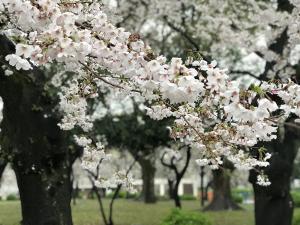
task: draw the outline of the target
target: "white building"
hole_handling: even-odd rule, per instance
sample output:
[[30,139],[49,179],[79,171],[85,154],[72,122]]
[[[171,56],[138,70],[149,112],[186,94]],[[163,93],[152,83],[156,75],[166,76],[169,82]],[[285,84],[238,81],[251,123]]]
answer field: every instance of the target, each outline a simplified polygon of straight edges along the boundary
[[[3,173],[0,184],[0,197],[5,200],[9,194],[18,195],[18,189],[15,174],[11,167],[7,166]],[[179,195],[192,195],[198,198],[198,194],[200,187],[200,176],[196,174],[193,176],[188,176],[187,178],[183,178],[179,186]],[[78,160],[73,167],[73,174],[74,178],[73,185],[74,188],[78,188],[81,190],[91,190],[92,186],[86,172],[81,167]],[[168,196],[168,179],[158,176],[162,174],[157,173],[157,178],[155,178],[155,191],[157,196]],[[136,179],[135,182],[137,190],[142,190],[142,179]],[[205,179],[205,185],[207,182],[206,177]]]
[[0,180],[0,197],[1,199],[5,199],[10,195],[18,195],[18,189],[17,184],[16,177],[14,172],[9,165],[5,168],[5,169]]

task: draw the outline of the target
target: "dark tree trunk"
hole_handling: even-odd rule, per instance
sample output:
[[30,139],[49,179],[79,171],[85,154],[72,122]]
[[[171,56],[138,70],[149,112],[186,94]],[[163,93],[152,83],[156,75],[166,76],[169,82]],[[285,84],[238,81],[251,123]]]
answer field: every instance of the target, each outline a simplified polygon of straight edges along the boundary
[[261,190],[265,188],[261,188],[254,184],[255,206],[255,225],[291,225],[293,216],[293,201],[289,192],[284,191],[281,193],[273,194],[267,193],[270,191]]
[[[253,185],[255,200],[255,217],[256,225],[292,225],[293,209],[293,202],[290,193],[290,182],[292,174],[294,160],[299,146],[298,140],[299,138],[299,128],[294,129],[293,126],[286,126],[283,140],[275,140],[270,143],[264,143],[267,148],[273,155],[270,161],[270,166],[266,168],[265,173],[270,177],[271,185],[267,187],[262,187],[256,184],[257,180],[257,173],[253,169],[250,173],[249,180]],[[284,50],[289,46],[288,43],[289,38],[288,33],[288,27],[286,27],[281,34],[277,36],[268,48],[277,54],[283,57]],[[291,13],[295,7],[289,0],[278,0],[278,6],[276,10]],[[268,80],[267,75],[278,63],[277,61],[267,61],[264,71],[260,77],[261,80]],[[297,84],[299,80],[297,76],[291,77]],[[299,67],[297,64],[295,68],[298,73],[299,71]],[[278,74],[273,79],[281,79]],[[276,97],[272,96],[276,102],[279,100]]]
[[250,172],[249,181],[253,184],[255,199],[255,217],[256,225],[291,225],[293,216],[293,201],[290,192],[290,184],[293,168],[293,163],[299,147],[299,143],[297,131],[293,131],[286,128],[283,140],[276,140],[265,146],[272,153],[272,157],[270,160],[270,166],[266,168],[265,173],[270,177],[271,185],[267,187],[263,187],[256,184],[257,178],[257,174],[254,170]]
[[168,194],[170,199],[174,199],[174,181],[170,179],[168,179]]
[[[71,196],[70,190],[71,184],[69,181],[69,171],[63,169],[59,171],[54,172],[52,176],[43,177],[46,175],[35,173],[24,174],[23,168],[15,168],[16,175],[20,194],[22,213],[22,225],[71,225],[72,221],[70,204]],[[49,179],[53,179],[53,181],[49,183]],[[56,174],[60,172],[60,175]]]
[[204,191],[204,178],[205,174],[204,170],[204,166],[201,166],[200,169],[200,191],[201,189],[200,198],[201,206],[203,209],[205,202],[206,198],[205,200],[206,195]]
[[5,169],[7,164],[6,161],[0,159],[0,183],[1,181],[2,175]]
[[174,194],[173,192],[174,197],[173,200],[174,198],[175,207],[180,208],[182,207],[181,204],[180,198],[178,194],[178,190],[180,181],[181,179],[178,181],[177,181],[174,187]]
[[[71,210],[70,206],[71,196],[71,187],[70,176],[72,165],[78,153],[67,148],[67,137],[65,133],[61,131],[57,125],[59,120],[53,116],[52,111],[55,104],[44,90],[44,85],[46,80],[46,76],[36,68],[29,73],[17,71],[11,76],[8,77],[4,75],[4,71],[0,67],[0,95],[4,101],[2,128],[1,135],[1,143],[4,147],[1,154],[9,160],[16,174],[21,199],[22,213],[22,225],[72,225]],[[4,36],[0,36],[0,57],[5,55],[13,51],[14,47]]]
[[217,169],[219,170],[214,170],[212,171],[213,175],[213,185],[212,183],[213,191],[213,199],[211,203],[206,207],[203,209],[206,211],[210,210],[214,211],[225,210],[237,210],[242,208],[239,205],[233,201],[231,194],[231,188],[230,183],[231,171],[227,169]]
[[154,203],[156,202],[155,189],[155,184],[154,182],[156,169],[154,163],[151,161],[153,160],[143,159],[139,159],[138,161],[142,169],[142,177],[143,183],[142,192],[142,196],[141,196],[145,203]]

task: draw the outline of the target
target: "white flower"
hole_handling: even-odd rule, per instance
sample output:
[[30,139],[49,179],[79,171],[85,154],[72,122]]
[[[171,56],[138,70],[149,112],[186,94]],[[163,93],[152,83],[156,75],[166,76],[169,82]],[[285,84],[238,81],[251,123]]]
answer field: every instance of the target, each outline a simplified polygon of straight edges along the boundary
[[144,49],[144,45],[145,45],[143,41],[139,40],[135,42],[132,42],[131,44],[131,48],[135,51],[139,52],[143,50]]
[[35,49],[32,45],[18,44],[16,46],[16,55],[21,56],[23,56],[25,58],[30,58]]
[[259,106],[257,107],[263,108],[271,112],[272,112],[278,109],[278,107],[276,103],[277,102],[272,101],[272,102],[269,100],[265,98],[261,99],[258,100],[258,104]]
[[32,68],[29,62],[26,60],[17,55],[13,54],[9,54],[11,55],[7,55],[5,58],[9,63],[12,66],[16,67],[17,70],[21,70],[20,69],[24,70],[28,70],[32,69]]
[[207,159],[197,159],[196,162],[199,166],[205,166],[209,164],[209,160]]
[[13,71],[12,71],[8,69],[6,69],[4,73],[5,73],[6,76],[9,76],[13,74]]
[[162,68],[162,67],[158,61],[156,60],[151,60],[153,61],[149,61],[146,66],[147,70],[148,69],[152,76],[151,75],[152,79],[157,80],[159,80],[159,72]]
[[261,174],[257,176],[257,184],[263,186],[267,186],[271,185],[271,183],[266,175],[262,174]]
[[172,83],[166,81],[161,84],[161,88],[162,96],[164,99],[169,99],[171,104],[185,102],[186,100],[185,92],[185,88],[181,87],[178,87],[176,84]]
[[82,147],[86,147],[88,145],[92,143],[92,140],[83,136],[79,137],[76,135],[74,135],[74,138],[77,144]]
[[141,116],[137,116],[137,120],[139,125],[144,125],[145,123],[145,122]]

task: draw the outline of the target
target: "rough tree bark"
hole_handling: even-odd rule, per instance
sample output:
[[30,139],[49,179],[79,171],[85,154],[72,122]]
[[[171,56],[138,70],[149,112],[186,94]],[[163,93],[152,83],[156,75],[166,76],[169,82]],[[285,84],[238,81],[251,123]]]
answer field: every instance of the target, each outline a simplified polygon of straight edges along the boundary
[[[54,103],[48,98],[46,93],[43,88],[45,80],[44,74],[36,68],[29,73],[17,71],[11,76],[5,76],[2,68],[0,68],[0,94],[4,103],[2,127],[2,139],[1,144],[5,145],[3,156],[9,159],[16,174],[20,194],[22,213],[22,225],[72,225],[71,210],[70,206],[71,196],[71,187],[70,176],[72,165],[76,157],[67,149],[66,142],[67,142],[65,133],[61,131],[57,125],[59,119],[52,117],[50,113]],[[1,59],[0,63],[4,64],[4,56],[14,50],[14,45],[4,36],[0,36],[0,55]]]
[[213,175],[212,188],[213,186],[213,193],[214,193],[212,202],[206,207],[204,209],[205,211],[209,211],[209,210],[213,211],[226,210],[238,210],[242,208],[238,205],[238,204],[234,202],[231,195],[231,191],[230,180],[232,171],[229,169],[217,169],[219,170],[214,170],[212,171]]
[[270,166],[265,171],[271,181],[271,185],[267,187],[263,187],[256,184],[256,179],[257,173],[252,170],[249,177],[249,181],[253,184],[255,200],[255,217],[256,225],[291,225],[292,223],[294,204],[290,192],[290,184],[293,168],[293,163],[297,153],[299,146],[299,131],[289,128],[287,128],[284,135],[283,140],[275,140],[265,147],[272,153],[272,157],[270,161]]
[[155,191],[155,184],[154,182],[156,169],[154,164],[151,159],[143,158],[139,158],[138,161],[141,167],[142,171],[142,179],[143,181],[142,192],[141,196],[144,202],[147,203],[155,203],[157,199],[156,200]]

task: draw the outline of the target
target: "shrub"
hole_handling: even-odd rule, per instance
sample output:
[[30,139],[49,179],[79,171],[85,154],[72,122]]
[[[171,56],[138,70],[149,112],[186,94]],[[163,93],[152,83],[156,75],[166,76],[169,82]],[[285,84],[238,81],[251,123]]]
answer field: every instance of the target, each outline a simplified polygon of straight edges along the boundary
[[13,194],[11,194],[7,196],[6,200],[11,201],[18,200],[19,199],[17,195]]
[[77,194],[76,198],[79,199],[83,199],[85,195],[86,194],[82,191],[79,191]]
[[300,214],[296,215],[298,214],[296,214],[293,219],[293,225],[299,225],[300,223]]
[[253,196],[253,191],[252,189],[244,188],[236,188],[232,190],[233,195],[234,194],[238,194],[244,198],[248,198],[252,196]]
[[87,196],[87,199],[95,199],[95,195],[94,192],[89,192]]
[[72,198],[81,199],[83,199],[85,195],[86,195],[88,194],[83,192],[85,191],[74,189],[72,193]]
[[[113,191],[105,195],[106,198],[112,198],[113,197],[115,192]],[[120,192],[118,196],[117,198],[121,197],[120,196]]]
[[122,191],[121,190],[118,194],[118,198],[124,198],[122,199],[126,198],[127,194],[126,192]]
[[243,196],[241,194],[237,193],[232,193],[232,198],[235,203],[241,204],[243,201]]
[[192,195],[184,195],[180,196],[180,199],[183,200],[197,200],[195,199],[197,198]]
[[244,199],[245,200],[251,198],[252,200],[253,196],[253,190],[249,188],[236,188],[232,190],[232,196],[233,200],[237,203],[242,203]]
[[185,212],[181,210],[177,209],[173,209],[171,213],[161,224],[162,225],[210,225],[212,224],[208,218],[208,217],[200,213]]
[[138,193],[132,193],[128,192],[126,198],[129,199],[136,199],[142,194]]
[[292,195],[292,196],[294,203],[295,207],[300,207],[300,192],[295,192],[295,191],[291,193]]

